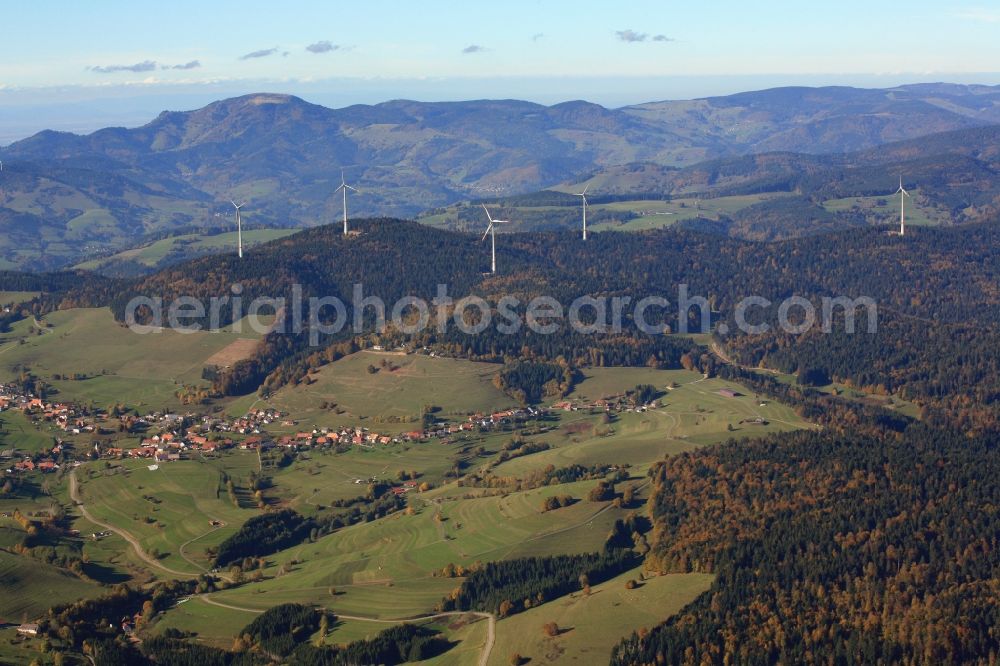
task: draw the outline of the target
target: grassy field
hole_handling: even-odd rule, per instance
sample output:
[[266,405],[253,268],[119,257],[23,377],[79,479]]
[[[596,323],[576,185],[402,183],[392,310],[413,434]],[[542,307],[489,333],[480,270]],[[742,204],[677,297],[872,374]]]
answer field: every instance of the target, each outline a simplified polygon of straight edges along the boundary
[[[304,423],[325,426],[355,425],[361,423],[373,430],[396,432],[418,429],[425,406],[439,406],[441,416],[473,413],[511,406],[515,402],[492,385],[492,378],[500,368],[496,365],[418,355],[387,354],[366,351],[357,353],[323,367],[314,377],[315,383],[280,389],[269,402]],[[321,409],[323,402],[336,403],[337,410]],[[369,366],[379,367],[379,371],[373,374],[368,371]],[[381,368],[383,362],[391,364],[395,369]]]
[[[220,490],[220,471],[224,468],[237,484],[248,475],[250,469],[257,469],[257,455],[251,452],[234,452],[222,458],[208,462],[194,461],[180,461],[159,465],[155,471],[148,469],[150,461],[126,460],[111,471],[102,465],[84,467],[77,472],[82,500],[95,518],[121,528],[136,537],[147,552],[158,551],[163,565],[176,570],[196,574],[211,567],[204,551],[207,546],[216,545],[233,533],[245,520],[260,512],[254,508],[235,508],[223,486]],[[216,529],[210,525],[211,520],[222,521],[225,525]]]
[[[746,195],[712,198],[675,198],[670,201],[652,200],[630,200],[607,203],[594,203],[589,206],[591,221],[599,213],[623,214],[620,220],[591,223],[588,228],[593,231],[641,231],[669,226],[680,221],[698,218],[717,219],[761,202],[788,195],[781,193],[769,193],[758,195]],[[506,206],[505,210],[510,219],[517,220],[518,216],[536,221],[545,218],[546,214],[565,213],[570,208],[562,206]],[[455,224],[466,204],[456,204],[437,214],[422,217],[417,221],[432,226],[447,226]],[[625,214],[640,216],[632,219],[627,219]]]
[[[856,197],[828,200],[822,204],[825,209],[831,212],[837,212],[857,210],[872,218],[883,219],[888,224],[895,224],[898,230],[899,216],[899,196],[886,196],[884,197]],[[917,203],[917,194],[915,190],[911,194],[914,198],[906,200],[906,224],[917,226],[936,226],[949,220],[951,216],[948,211],[938,209],[932,206],[923,206]]]
[[[157,409],[162,407],[177,408],[180,404],[174,394],[182,384],[203,384],[201,373],[207,359],[237,339],[257,337],[248,325],[238,334],[228,330],[187,334],[166,330],[142,334],[134,332],[115,321],[110,309],[63,309],[46,316],[43,323],[51,326],[39,329],[31,319],[19,321],[7,334],[0,334],[0,381],[9,381],[16,376],[18,367],[30,367],[32,372],[55,387],[59,398],[82,402],[94,402],[102,406],[123,401],[133,406]],[[88,378],[81,380],[52,379],[53,374],[70,375],[78,372]]]
[[[559,426],[555,431],[528,438],[548,443],[552,449],[525,457],[511,460],[497,467],[497,474],[520,476],[549,463],[558,467],[574,464],[630,463],[638,467],[693,447],[735,438],[808,427],[788,406],[771,401],[763,403],[738,385],[718,379],[706,379],[695,373],[684,371],[660,371],[641,368],[599,368],[585,370],[585,378],[569,397],[591,400],[625,391],[642,382],[665,389],[658,408],[642,412],[615,414],[607,424],[602,410],[591,413],[587,410],[562,413]],[[734,398],[724,397],[717,392],[722,389],[732,389],[741,394]],[[763,418],[767,424],[739,423]],[[666,390],[675,381],[678,388]]]
[[[133,261],[148,267],[154,267],[172,254],[179,259],[190,255],[225,251],[230,248],[235,252],[237,245],[237,233],[233,231],[209,236],[198,234],[182,235],[159,240],[148,245],[123,251],[111,256],[87,261],[77,265],[76,268],[87,270],[99,270],[104,266],[119,261]],[[243,231],[244,249],[259,244],[291,235],[301,229],[255,229]]]
[[[506,666],[515,652],[534,664],[586,664],[607,663],[613,646],[622,638],[641,627],[652,628],[680,610],[710,587],[713,577],[707,574],[677,574],[654,577],[640,583],[636,589],[626,590],[626,580],[639,578],[639,571],[635,570],[593,587],[589,596],[576,593],[499,621],[497,625],[496,646],[488,663],[497,666]],[[556,637],[549,637],[544,634],[542,625],[554,621],[561,631]]]
[[430,612],[436,603],[458,583],[453,580],[431,576],[448,563],[464,564],[534,554],[589,552],[600,549],[614,520],[626,513],[607,504],[582,501],[557,511],[541,513],[542,498],[555,493],[583,497],[593,485],[593,481],[549,487],[508,495],[457,500],[431,493],[410,497],[410,504],[418,509],[413,516],[398,513],[378,521],[351,526],[325,538],[277,553],[266,573],[273,577],[255,585],[221,592],[212,598],[240,607],[263,609],[287,601],[322,604],[345,614],[383,618],[406,617]]
[[39,295],[39,292],[17,291],[0,291],[0,306],[20,303],[31,299]]
[[354,482],[374,478],[395,479],[400,470],[415,471],[420,475],[420,479],[438,483],[453,465],[452,459],[459,454],[465,443],[445,444],[438,441],[421,444],[406,444],[371,447],[353,447],[349,452],[338,454],[317,449],[301,455],[290,466],[276,471],[273,477],[274,487],[269,493],[280,497],[301,512],[308,514],[319,505],[328,505],[334,500],[352,498],[364,493],[366,486]]
[[24,619],[31,620],[41,615],[53,605],[75,601],[81,598],[95,597],[103,593],[102,588],[37,560],[0,551],[0,619],[10,622],[20,622]]
[[[257,612],[220,607],[198,596],[183,601],[170,610],[156,623],[154,631],[159,634],[168,629],[177,629],[196,634],[195,641],[209,645],[226,648],[232,645],[233,637],[257,616]],[[442,632],[453,645],[447,652],[423,663],[443,666],[447,664],[476,664],[486,639],[486,622],[478,618],[457,618],[418,621],[414,624]],[[394,625],[395,623],[339,619],[332,623],[325,640],[327,645],[341,645],[370,638]]]
[[[275,506],[291,506],[308,515],[335,500],[362,495],[366,486],[354,481],[371,477],[394,478],[399,470],[415,470],[435,488],[406,496],[410,510],[356,525],[268,556],[260,581],[186,601],[169,610],[156,625],[156,632],[170,627],[198,632],[198,640],[214,645],[230,646],[233,635],[260,611],[285,602],[317,604],[343,615],[392,620],[428,614],[460,581],[434,575],[446,565],[600,550],[614,522],[631,510],[586,499],[594,480],[499,494],[445,482],[444,474],[461,458],[473,469],[488,462],[514,433],[495,433],[451,441],[354,448],[344,453],[316,450],[302,453],[288,466],[268,471],[273,482],[264,495]],[[631,484],[639,487],[638,507],[648,491],[643,472],[666,454],[730,438],[808,427],[789,407],[760,399],[742,387],[695,373],[644,368],[588,368],[568,398],[578,405],[622,393],[640,384],[650,384],[663,391],[656,409],[610,414],[587,408],[552,413],[547,432],[525,436],[553,448],[510,460],[493,469],[495,475],[522,477],[547,465],[630,463]],[[259,465],[256,453],[235,451],[220,456],[165,464],[151,472],[148,461],[87,464],[78,470],[83,501],[94,516],[134,535],[147,552],[157,552],[164,567],[193,574],[211,567],[203,549],[221,542],[258,509],[235,507],[219,482],[222,469],[240,484]],[[490,383],[496,366],[437,358],[362,352],[322,368],[312,384],[286,388],[273,397],[274,405],[292,413],[297,431],[341,419],[377,430],[408,429],[410,423],[387,423],[418,415],[427,403],[453,414],[490,410],[511,402]],[[536,663],[604,661],[612,644],[636,628],[661,622],[707,588],[711,576],[668,576],[655,578],[628,592],[623,583],[637,572],[596,587],[590,597],[571,595],[501,622],[492,663],[505,663],[516,650]],[[117,536],[85,544],[86,552],[108,577],[149,576],[150,572]],[[455,622],[444,627],[455,647],[433,660],[434,664],[475,665],[485,638],[484,624]],[[326,640],[338,644],[370,636],[388,626],[349,619],[336,625]],[[575,497],[575,504],[542,513],[542,500],[555,494]],[[544,638],[540,626],[551,619],[566,630],[555,638]],[[338,403],[345,414],[320,409],[322,401]],[[75,524],[82,532],[95,529],[79,518]],[[744,395],[720,396],[724,387]],[[222,520],[226,526],[214,529],[209,520]],[[762,417],[767,425],[747,423]],[[369,374],[369,364],[382,369]],[[382,367],[383,359],[397,368]]]
[[11,409],[0,413],[0,450],[15,449],[17,453],[21,454],[25,453],[30,454],[35,453],[47,448],[51,448],[54,444],[53,434],[35,425],[19,410]]
[[620,224],[610,223],[597,224],[591,228],[595,231],[639,231],[669,226],[680,221],[697,218],[718,219],[724,215],[729,215],[760,202],[770,200],[783,195],[779,194],[762,194],[699,199],[687,198],[676,198],[669,202],[631,201],[594,205],[591,209],[600,210],[642,212],[642,216]]

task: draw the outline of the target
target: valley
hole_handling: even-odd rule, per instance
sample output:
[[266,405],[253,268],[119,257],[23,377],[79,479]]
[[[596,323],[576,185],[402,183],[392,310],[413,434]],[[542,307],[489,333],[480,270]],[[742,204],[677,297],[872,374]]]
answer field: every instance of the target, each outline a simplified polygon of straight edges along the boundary
[[[392,101],[329,108],[290,94],[253,93],[163,112],[139,128],[110,127],[85,135],[45,130],[0,149],[0,665],[336,666],[417,663],[440,666],[890,664],[987,664],[1000,654],[1000,546],[1000,170],[1000,86],[919,83],[878,89],[786,87],[721,96],[610,107],[582,101]],[[354,45],[322,41],[237,54],[238,66],[353,57]],[[201,60],[150,60],[131,65],[87,65],[94,77],[198,71]],[[687,49],[668,34],[614,29],[618,49]],[[466,64],[498,57],[493,45],[470,44],[459,50]],[[157,316],[180,315],[190,330]]]

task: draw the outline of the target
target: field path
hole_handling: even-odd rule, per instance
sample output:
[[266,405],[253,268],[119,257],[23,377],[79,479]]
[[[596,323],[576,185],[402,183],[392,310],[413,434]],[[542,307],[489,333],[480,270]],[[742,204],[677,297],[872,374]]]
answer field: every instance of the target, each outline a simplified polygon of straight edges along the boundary
[[136,538],[126,531],[99,520],[91,514],[80,499],[78,482],[75,468],[70,472],[69,485],[70,497],[85,519],[92,523],[112,532],[120,536],[130,544],[138,557],[151,566],[170,574],[187,578],[197,577],[201,573],[182,572],[165,566],[146,552]]
[[[344,615],[333,611],[338,619],[389,624],[438,619],[436,618],[472,615],[488,620],[487,637],[479,662],[479,666],[486,666],[495,643],[495,635],[496,617],[491,613],[472,611],[457,611],[391,619],[383,619],[359,616]],[[197,595],[205,602],[215,606],[233,610],[257,614],[262,614],[263,610],[236,606],[213,600],[209,594]]]
[[208,535],[213,533],[219,529],[219,527],[213,527],[213,528],[185,542],[178,547],[178,553],[183,559],[204,572],[208,571],[205,567],[188,557],[184,550],[190,544]]

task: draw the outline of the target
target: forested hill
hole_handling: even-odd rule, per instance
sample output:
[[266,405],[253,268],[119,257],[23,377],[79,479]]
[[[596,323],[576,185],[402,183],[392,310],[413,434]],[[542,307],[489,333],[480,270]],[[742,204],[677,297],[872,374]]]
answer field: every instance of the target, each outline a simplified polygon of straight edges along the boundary
[[[1000,87],[935,85],[876,90],[845,88],[781,88],[699,100],[655,102],[613,110],[579,100],[548,106],[515,100],[426,103],[402,100],[332,110],[288,95],[262,93],[222,100],[192,111],[166,111],[139,128],[106,128],[85,136],[47,130],[0,149],[5,167],[0,181],[0,265],[50,270],[132,247],[135,243],[179,230],[232,228],[231,199],[246,200],[245,220],[261,226],[312,226],[338,219],[343,201],[334,194],[344,167],[348,181],[359,190],[349,206],[356,214],[405,216],[468,199],[518,194],[577,180],[584,174],[642,162],[656,166],[640,191],[661,193],[719,191],[731,186],[803,187],[804,158],[787,170],[774,169],[776,158],[717,162],[721,158],[780,153],[834,156],[937,133],[935,155],[952,154],[954,146],[981,144],[943,133],[1000,124]],[[983,156],[955,154],[947,163],[949,173],[969,172],[950,182],[957,190],[950,204],[985,205],[973,196],[983,179],[968,187]],[[884,168],[857,174],[857,183],[882,194],[888,184]],[[928,187],[934,162],[906,168]],[[676,175],[663,170],[706,162],[705,166]],[[734,179],[725,177],[730,166],[745,169],[751,170]],[[616,185],[606,181],[594,194],[614,193]],[[914,162],[915,155],[899,153],[891,162]]]
[[[459,297],[474,292],[485,296],[549,294],[564,298],[587,294],[676,295],[678,284],[689,284],[690,293],[705,296],[716,310],[730,313],[740,299],[753,294],[776,300],[792,294],[866,296],[904,315],[953,323],[995,324],[1000,314],[1000,255],[994,251],[1000,241],[1000,224],[971,225],[963,229],[914,229],[904,238],[869,229],[769,244],[733,240],[683,229],[665,229],[633,234],[597,233],[583,243],[575,232],[535,233],[501,233],[497,235],[498,276],[488,275],[490,242],[473,235],[438,230],[407,221],[384,218],[357,222],[358,235],[345,238],[337,225],[318,227],[250,249],[242,261],[233,254],[207,256],[132,280],[93,279],[98,291],[86,298],[119,302],[135,293],[158,294],[168,299],[180,295],[207,296],[228,294],[229,285],[239,282],[249,294],[280,296],[297,282],[305,293],[349,297],[354,283],[388,301],[408,294],[431,299],[438,284],[447,284],[451,294]],[[90,289],[82,287],[69,297],[83,298]],[[46,279],[24,277],[24,284],[36,284]],[[68,274],[53,274],[65,288]]]
[[[1000,257],[994,250],[1000,242],[1000,224],[982,224],[960,229],[914,229],[904,238],[869,229],[771,244],[738,241],[676,228],[633,234],[599,233],[585,243],[572,233],[506,233],[497,235],[499,275],[489,275],[489,242],[474,236],[442,231],[399,220],[381,219],[358,222],[359,235],[345,238],[336,226],[316,228],[254,248],[241,260],[232,255],[204,257],[143,278],[129,281],[98,279],[65,291],[66,276],[59,277],[59,293],[47,298],[54,305],[108,304],[121,319],[126,302],[135,295],[202,298],[231,295],[231,284],[241,284],[244,308],[256,296],[290,297],[293,284],[301,285],[305,296],[339,296],[349,307],[354,283],[389,303],[409,294],[430,301],[441,283],[455,299],[474,293],[493,303],[509,294],[524,302],[537,295],[553,296],[566,306],[580,296],[663,296],[673,303],[661,321],[676,332],[678,287],[686,283],[691,296],[704,296],[733,332],[717,339],[740,362],[846,381],[878,391],[900,392],[919,403],[994,413],[1000,393],[1000,337],[996,328],[1000,317]],[[620,335],[574,335],[563,327],[557,335],[501,335],[490,329],[477,336],[427,333],[410,338],[392,330],[386,336],[391,342],[443,346],[451,353],[486,360],[502,360],[529,354],[581,364],[676,366],[687,353],[698,363],[712,365],[710,357],[701,357],[687,337],[642,335],[628,318]],[[857,334],[846,335],[837,319],[830,335],[815,328],[804,336],[773,332],[749,336],[738,332],[732,315],[739,300],[760,295],[776,304],[758,315],[773,322],[778,302],[792,294],[810,298],[819,306],[821,297],[870,297],[879,305],[878,332],[868,335],[862,316]],[[270,385],[296,380],[325,359],[305,347],[303,335],[269,335],[252,371],[226,390],[252,391],[270,375]],[[700,324],[697,309],[688,313],[693,331]],[[323,344],[346,343],[343,334]]]
[[1000,640],[996,633],[1000,603],[996,578],[1000,566],[999,521],[992,507],[1000,502],[999,461],[996,434],[974,437],[915,424],[902,432],[875,432],[864,436],[809,433],[778,435],[758,441],[731,442],[672,457],[651,471],[654,489],[648,505],[655,528],[646,567],[659,572],[711,571],[717,576],[711,589],[679,614],[655,629],[635,634],[616,648],[611,661],[614,666],[649,664],[987,664],[1000,652]]

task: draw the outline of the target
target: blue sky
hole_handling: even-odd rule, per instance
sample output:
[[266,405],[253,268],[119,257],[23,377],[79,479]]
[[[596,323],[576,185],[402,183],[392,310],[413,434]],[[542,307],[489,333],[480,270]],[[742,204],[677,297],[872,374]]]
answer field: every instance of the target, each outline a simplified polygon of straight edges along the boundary
[[128,117],[137,122],[161,108],[191,108],[216,98],[263,90],[297,93],[308,99],[333,106],[405,97],[430,100],[514,96],[546,103],[581,98],[613,106],[656,99],[683,98],[789,84],[886,86],[915,81],[1000,82],[1000,2],[859,2],[737,2],[726,0],[601,3],[513,0],[501,3],[409,2],[194,2],[183,0],[149,6],[116,0],[93,2],[7,2],[2,11],[4,57],[0,61],[0,143],[38,123],[87,126]]

